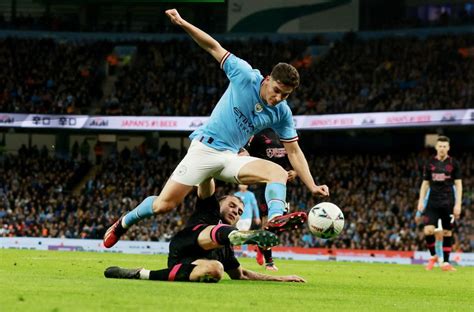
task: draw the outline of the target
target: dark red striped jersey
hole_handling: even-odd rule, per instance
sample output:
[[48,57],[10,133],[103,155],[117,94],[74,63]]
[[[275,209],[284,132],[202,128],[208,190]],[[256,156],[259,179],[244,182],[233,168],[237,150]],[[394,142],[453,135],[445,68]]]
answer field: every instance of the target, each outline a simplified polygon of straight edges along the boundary
[[453,203],[455,195],[454,188],[454,180],[461,179],[461,170],[459,162],[449,156],[443,161],[440,160],[436,157],[431,158],[424,167],[423,172],[423,180],[430,181],[430,187],[428,201],[442,201],[448,203]]
[[288,158],[287,153],[284,147],[275,131],[270,128],[261,131],[254,135],[251,141],[245,147],[251,156],[252,156],[268,160],[278,164],[286,170],[291,170],[292,168]]

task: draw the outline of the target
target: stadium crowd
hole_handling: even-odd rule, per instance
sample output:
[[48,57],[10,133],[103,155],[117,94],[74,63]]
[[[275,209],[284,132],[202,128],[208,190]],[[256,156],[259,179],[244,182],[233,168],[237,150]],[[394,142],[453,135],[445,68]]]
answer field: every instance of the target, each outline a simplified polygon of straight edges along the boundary
[[[328,43],[321,37],[275,41],[267,39],[253,39],[224,41],[223,45],[230,51],[246,60],[265,75],[270,73],[272,66],[280,61],[292,63],[299,69],[301,76],[301,87],[288,99],[294,114],[315,114],[466,108],[474,106],[474,87],[471,82],[474,78],[474,58],[469,48],[474,46],[474,35],[470,34],[430,37],[423,39],[408,37],[362,40],[350,32],[340,41]],[[88,113],[84,107],[90,107],[102,96],[106,56],[112,49],[112,43],[99,42],[89,43],[64,43],[47,39],[37,40],[8,38],[0,41],[0,112],[65,113]],[[159,115],[204,116],[209,114],[229,82],[214,61],[192,41],[175,39],[167,42],[136,42],[138,49],[131,62],[117,70],[117,80],[112,91],[106,93],[95,111],[108,115]]]
[[470,57],[463,57],[458,50],[474,44],[474,35],[433,37],[423,40],[412,38],[386,38],[364,41],[358,40],[355,34],[348,34],[344,40],[335,44],[326,57],[322,58],[316,65],[301,71],[302,85],[292,102],[294,114],[306,114],[343,113],[440,109],[452,109],[473,107],[474,101],[474,87],[470,82],[473,77],[474,67],[474,59]]
[[[168,149],[160,152],[137,148],[133,150],[126,149],[111,154],[87,181],[79,192],[72,192],[73,187],[85,174],[88,162],[78,154],[71,160],[59,160],[38,151],[22,151],[19,156],[7,156],[3,158],[0,179],[0,236],[26,236],[100,239],[109,225],[127,211],[131,210],[147,196],[158,192],[176,165],[177,155]],[[427,155],[418,153],[409,155],[371,154],[338,155],[311,157],[309,163],[313,172],[318,174],[317,180],[328,184],[331,189],[331,201],[339,205],[345,214],[346,223],[343,233],[334,241],[317,239],[305,229],[282,235],[282,244],[286,246],[325,247],[390,250],[425,250],[425,245],[420,227],[415,224],[414,217],[420,183],[420,165]],[[147,220],[129,230],[124,239],[139,240],[168,241],[175,232],[181,229],[192,211],[196,198],[194,194],[187,197],[184,203],[171,213]],[[463,171],[464,194],[463,205],[463,216],[457,223],[458,250],[474,251],[474,241],[472,224],[474,195],[474,160],[472,153],[459,155]],[[294,210],[305,210],[317,203],[300,182],[289,185],[287,198]],[[221,195],[236,191],[235,185],[218,184],[217,193]],[[43,156],[32,157],[32,153]]]
[[[301,87],[290,97],[289,102],[294,114],[321,114],[436,109],[469,108],[474,104],[474,87],[469,83],[474,77],[474,58],[462,54],[457,50],[474,45],[474,35],[450,36],[440,36],[422,40],[414,38],[388,38],[369,40],[358,40],[354,34],[348,34],[344,39],[335,43],[326,54],[307,56],[312,49],[317,49],[315,40],[292,39],[286,42],[273,42],[262,39],[225,42],[224,47],[246,60],[265,75],[270,73],[272,66],[280,61],[292,63],[299,68],[301,76]],[[228,84],[224,74],[218,70],[218,64],[190,40],[144,45],[140,47],[136,65],[124,69],[119,75],[113,96],[104,102],[102,113],[128,115],[208,115]]]
[[0,40],[0,112],[23,113],[75,114],[88,113],[91,104],[102,96],[102,82],[104,78],[103,60],[109,47],[105,42],[83,43],[65,43],[50,39],[41,39],[37,40],[29,39],[7,38]]
[[77,198],[67,196],[72,188],[79,183],[81,179],[89,170],[90,164],[86,159],[78,160],[61,159],[50,155],[46,147],[39,149],[35,146],[27,148],[23,145],[16,156],[10,154],[0,156],[0,236],[6,235],[40,237],[61,237],[65,235],[64,228],[66,224],[72,223],[77,213],[76,204]]

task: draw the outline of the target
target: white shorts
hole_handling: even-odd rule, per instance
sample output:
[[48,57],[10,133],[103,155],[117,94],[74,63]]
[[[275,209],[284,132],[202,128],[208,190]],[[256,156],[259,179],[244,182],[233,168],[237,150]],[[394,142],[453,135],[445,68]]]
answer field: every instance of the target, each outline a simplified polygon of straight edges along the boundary
[[241,219],[237,222],[236,227],[241,231],[246,231],[250,230],[251,225],[252,221],[252,219]]
[[213,177],[219,180],[240,184],[238,174],[241,168],[248,163],[258,159],[259,158],[248,156],[240,156],[230,151],[219,151],[208,146],[202,143],[197,140],[193,140],[186,155],[177,166],[170,178],[175,181],[182,184],[192,186],[198,185],[208,178]]

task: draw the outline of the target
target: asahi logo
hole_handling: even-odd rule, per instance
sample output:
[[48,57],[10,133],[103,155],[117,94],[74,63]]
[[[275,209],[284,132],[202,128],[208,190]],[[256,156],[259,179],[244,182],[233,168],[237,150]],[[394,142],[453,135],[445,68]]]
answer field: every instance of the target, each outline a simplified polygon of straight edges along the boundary
[[93,118],[89,124],[90,126],[103,127],[108,126],[108,120],[100,118]]
[[362,122],[362,124],[374,124],[375,122],[375,118],[369,115],[367,116],[365,116]]
[[202,126],[204,124],[202,120],[194,120],[190,123],[189,127],[193,127],[191,128],[195,127],[196,128]]
[[446,122],[452,122],[456,121],[456,116],[453,114],[449,112],[447,113],[445,113],[442,117],[441,121]]

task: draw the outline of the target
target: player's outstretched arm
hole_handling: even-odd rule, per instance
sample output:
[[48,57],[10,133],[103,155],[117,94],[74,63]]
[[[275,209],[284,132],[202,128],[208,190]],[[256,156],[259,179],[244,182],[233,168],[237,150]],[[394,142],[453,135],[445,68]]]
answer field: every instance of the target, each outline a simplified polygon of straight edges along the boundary
[[273,276],[259,273],[239,267],[239,268],[232,270],[227,271],[228,275],[233,279],[244,280],[254,280],[267,281],[290,282],[300,282],[305,283],[306,281],[302,278],[298,276],[294,275],[284,276]]
[[176,9],[170,9],[165,11],[165,13],[170,19],[172,23],[179,26],[188,33],[191,37],[198,45],[209,53],[220,63],[227,51],[221,46],[219,42],[203,31],[185,20],[181,17]]
[[298,143],[296,142],[288,142],[290,143],[282,142],[287,152],[288,158],[293,168],[297,174],[306,186],[310,189],[313,194],[321,196],[329,196],[329,190],[327,186],[323,185],[319,186],[315,183],[310,171],[307,161]]

